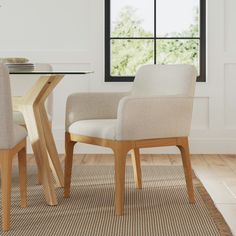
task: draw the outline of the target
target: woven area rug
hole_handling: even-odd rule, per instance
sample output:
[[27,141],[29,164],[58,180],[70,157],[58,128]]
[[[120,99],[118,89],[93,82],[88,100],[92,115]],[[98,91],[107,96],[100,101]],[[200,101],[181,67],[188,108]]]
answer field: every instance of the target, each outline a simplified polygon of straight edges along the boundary
[[188,200],[183,171],[182,166],[145,166],[142,168],[143,174],[143,189],[140,191],[135,190],[132,168],[127,166],[126,183],[125,216],[117,217],[114,214],[114,174],[113,167],[107,166],[81,166],[74,169],[72,191],[70,199],[63,199],[63,189],[58,188],[57,193],[59,204],[55,207],[46,206],[42,191],[42,187],[36,184],[36,178],[34,173],[29,174],[28,187],[28,208],[22,210],[19,206],[19,190],[17,185],[18,181],[16,175],[13,179],[12,204],[12,227],[10,232],[6,233],[0,232],[1,235],[20,235],[24,236],[41,235],[46,236],[53,235],[60,236],[74,235],[89,236],[194,236],[213,236],[218,235],[225,236],[232,235],[227,225],[219,212],[215,207],[211,199],[198,179],[194,178],[196,205],[189,205]]

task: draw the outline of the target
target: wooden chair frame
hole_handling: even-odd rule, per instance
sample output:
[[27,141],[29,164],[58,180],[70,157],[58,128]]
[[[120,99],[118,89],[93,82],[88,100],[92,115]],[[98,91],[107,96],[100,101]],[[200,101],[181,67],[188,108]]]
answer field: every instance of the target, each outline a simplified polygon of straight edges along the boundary
[[111,140],[92,137],[71,134],[67,132],[65,134],[65,148],[66,152],[65,163],[65,171],[64,175],[65,177],[64,182],[65,186],[64,193],[64,197],[69,197],[70,193],[71,175],[72,170],[73,154],[74,145],[78,142],[83,143],[97,145],[111,148],[113,150],[115,157],[115,212],[117,216],[123,215],[124,211],[124,203],[125,181],[125,174],[126,158],[127,154],[131,149],[131,154],[134,172],[134,177],[136,185],[136,188],[141,189],[142,187],[141,173],[140,156],[139,149],[142,148],[154,147],[169,146],[177,146],[181,153],[185,176],[189,201],[191,204],[195,203],[193,186],[192,179],[192,171],[189,150],[188,137],[165,138],[144,140],[122,141]]
[[26,139],[25,139],[21,141],[21,142],[11,149],[0,149],[0,159],[1,177],[2,199],[2,210],[3,214],[2,221],[2,227],[3,231],[6,231],[10,229],[10,220],[11,198],[11,188],[12,182],[11,184],[12,174],[12,160],[15,155],[18,154],[19,173],[20,185],[21,207],[26,209],[27,205],[27,190],[26,192],[27,187],[25,186],[27,186],[26,181],[27,183],[26,174]]

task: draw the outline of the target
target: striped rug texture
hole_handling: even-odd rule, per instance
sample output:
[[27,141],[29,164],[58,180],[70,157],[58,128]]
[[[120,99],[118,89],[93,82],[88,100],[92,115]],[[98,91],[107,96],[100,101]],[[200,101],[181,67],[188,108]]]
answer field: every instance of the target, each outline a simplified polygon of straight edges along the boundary
[[68,199],[63,199],[63,189],[58,188],[57,193],[59,204],[55,207],[51,207],[46,205],[42,191],[42,187],[36,184],[36,178],[35,173],[28,174],[28,208],[22,210],[19,206],[19,190],[17,185],[18,180],[16,175],[13,179],[12,204],[12,227],[10,232],[6,233],[0,231],[0,235],[28,236],[37,235],[49,236],[51,235],[60,236],[74,235],[89,236],[215,236],[221,235],[225,236],[232,235],[223,218],[214,206],[212,201],[200,182],[195,177],[194,181],[196,201],[196,205],[189,205],[188,200],[183,171],[182,166],[145,166],[142,168],[143,174],[143,189],[140,191],[135,190],[132,168],[127,166],[126,176],[125,215],[121,217],[114,216],[114,171],[112,166],[80,166],[73,170],[73,181],[71,197]]

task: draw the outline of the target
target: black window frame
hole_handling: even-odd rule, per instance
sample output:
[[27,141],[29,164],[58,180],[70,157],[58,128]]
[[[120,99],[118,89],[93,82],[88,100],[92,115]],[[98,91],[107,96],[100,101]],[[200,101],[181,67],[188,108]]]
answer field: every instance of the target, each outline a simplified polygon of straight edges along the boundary
[[[105,0],[105,82],[133,82],[135,77],[136,76],[112,76],[111,73],[111,50],[110,41],[113,39],[152,39],[155,41],[158,39],[196,39],[200,40],[200,58],[199,56],[200,62],[199,61],[200,69],[200,74],[197,78],[197,82],[206,82],[206,0],[199,0],[200,2],[200,33],[199,37],[176,37],[178,38],[172,37],[163,37],[165,38],[160,37],[156,37],[156,33],[154,32],[154,36],[152,37],[144,38],[146,37],[121,37],[117,38],[115,37],[111,37],[110,26],[110,1],[112,0]],[[154,0],[154,23],[155,25],[156,23],[156,1],[158,0]],[[156,64],[156,51],[155,44],[156,44],[154,41],[154,52],[155,50],[154,59],[154,64]],[[154,27],[155,32],[156,28],[154,24]]]

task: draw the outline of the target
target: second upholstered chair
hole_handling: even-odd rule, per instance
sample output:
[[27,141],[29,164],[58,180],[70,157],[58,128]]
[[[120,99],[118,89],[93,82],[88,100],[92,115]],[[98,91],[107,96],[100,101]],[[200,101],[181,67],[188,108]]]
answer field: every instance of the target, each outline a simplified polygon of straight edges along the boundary
[[195,203],[192,179],[192,173],[189,150],[188,139],[191,123],[196,77],[196,71],[194,67],[190,65],[145,65],[140,68],[137,73],[134,81],[133,90],[129,93],[87,93],[73,94],[67,99],[66,116],[66,127],[65,140],[66,144],[65,175],[65,197],[69,197],[73,154],[73,147],[78,142],[102,146],[111,148],[115,155],[115,209],[116,215],[122,215],[124,210],[125,167],[127,153],[131,150],[135,179],[137,188],[141,188],[141,173],[139,149],[148,147],[169,146],[177,146],[181,152],[186,181],[188,195],[190,203]]
[[0,63],[0,156],[1,178],[2,202],[2,211],[3,215],[2,220],[2,227],[4,231],[9,230],[10,228],[10,219],[11,197],[11,179],[12,163],[12,159],[17,153],[18,155],[20,181],[21,207],[26,207],[26,138],[27,134],[26,129],[18,125],[13,122],[12,105],[11,99],[10,82],[8,70],[6,66]]

